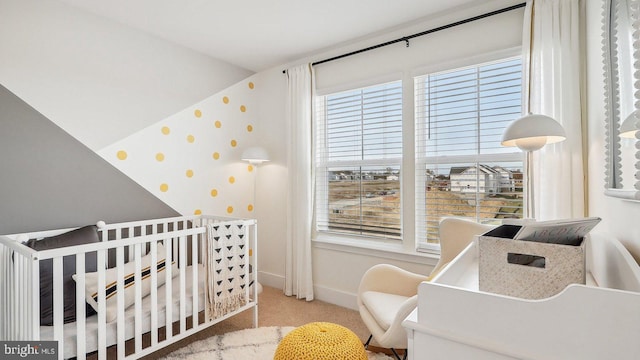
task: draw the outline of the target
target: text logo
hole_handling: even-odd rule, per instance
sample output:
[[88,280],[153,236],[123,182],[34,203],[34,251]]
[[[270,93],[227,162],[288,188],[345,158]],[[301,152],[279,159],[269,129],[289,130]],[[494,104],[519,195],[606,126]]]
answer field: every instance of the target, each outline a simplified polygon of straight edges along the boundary
[[20,360],[24,359],[35,360],[53,360],[58,358],[58,341],[0,341],[0,358],[4,360]]

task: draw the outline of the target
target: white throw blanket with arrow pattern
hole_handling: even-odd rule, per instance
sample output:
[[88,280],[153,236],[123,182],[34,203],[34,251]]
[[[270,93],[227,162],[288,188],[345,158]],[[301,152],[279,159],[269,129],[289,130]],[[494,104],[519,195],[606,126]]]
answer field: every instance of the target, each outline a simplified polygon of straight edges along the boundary
[[207,277],[205,281],[205,296],[206,316],[210,319],[216,319],[247,304],[248,292],[249,261],[247,239],[245,235],[245,227],[242,221],[232,221],[234,222],[214,223],[207,225],[207,239],[205,264]]

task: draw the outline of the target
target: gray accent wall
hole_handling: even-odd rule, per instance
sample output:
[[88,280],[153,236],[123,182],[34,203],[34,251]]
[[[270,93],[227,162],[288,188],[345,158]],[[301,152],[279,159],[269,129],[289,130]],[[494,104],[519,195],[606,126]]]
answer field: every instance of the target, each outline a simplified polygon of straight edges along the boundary
[[173,216],[179,216],[177,212],[60,128],[0,84],[0,234],[6,234],[71,227],[93,224],[100,220],[110,223]]

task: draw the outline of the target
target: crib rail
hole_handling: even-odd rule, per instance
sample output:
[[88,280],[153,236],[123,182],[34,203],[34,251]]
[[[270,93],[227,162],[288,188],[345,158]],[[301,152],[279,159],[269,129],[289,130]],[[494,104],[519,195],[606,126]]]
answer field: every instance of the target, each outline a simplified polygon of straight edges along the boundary
[[[12,235],[0,237],[0,339],[29,341],[58,340],[60,360],[66,357],[86,358],[87,353],[99,359],[116,357],[120,359],[141,357],[195,333],[241,311],[254,308],[254,326],[257,326],[257,288],[249,286],[249,266],[246,267],[246,295],[250,302],[241,308],[212,321],[203,316],[202,284],[206,275],[202,272],[203,245],[206,238],[206,224],[239,220],[201,215],[139,221],[115,224],[98,223],[101,242],[55,249],[36,251],[22,244],[26,236]],[[63,272],[70,258],[75,256],[75,303],[84,305],[88,301],[86,289],[97,282],[97,315],[86,317],[85,306],[76,306],[76,322],[64,324],[64,301]],[[52,261],[53,275],[53,326],[40,326],[40,268],[44,261]],[[252,268],[256,269],[257,226],[255,220],[242,220],[242,224],[247,226],[247,258]],[[97,272],[92,274],[85,271],[87,258],[96,254]],[[53,236],[65,231],[56,230],[28,234],[32,236]],[[106,290],[107,285],[115,285],[115,296]],[[115,313],[115,321],[107,319]],[[249,249],[253,249],[253,256],[249,256]]]
[[39,309],[39,287],[32,284],[39,284],[38,263],[32,259],[37,258],[37,252],[5,237],[0,237],[0,339],[6,340],[39,339],[34,337],[34,327],[39,326],[39,313],[35,314],[32,309]]

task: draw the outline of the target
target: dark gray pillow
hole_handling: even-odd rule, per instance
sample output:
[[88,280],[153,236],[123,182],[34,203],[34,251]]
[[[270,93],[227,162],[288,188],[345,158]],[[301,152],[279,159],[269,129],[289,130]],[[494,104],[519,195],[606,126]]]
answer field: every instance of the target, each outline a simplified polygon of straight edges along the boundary
[[[86,226],[55,236],[38,240],[34,239],[28,240],[25,245],[35,250],[44,250],[99,242],[100,240],[96,226]],[[53,263],[52,259],[40,260],[40,324],[44,326],[49,326],[53,325]],[[76,319],[76,285],[71,276],[76,273],[76,262],[75,255],[63,257],[63,285],[64,323],[74,322]],[[85,254],[85,272],[92,272],[97,271],[97,263],[96,252]],[[88,317],[96,313],[91,306],[85,304]]]

